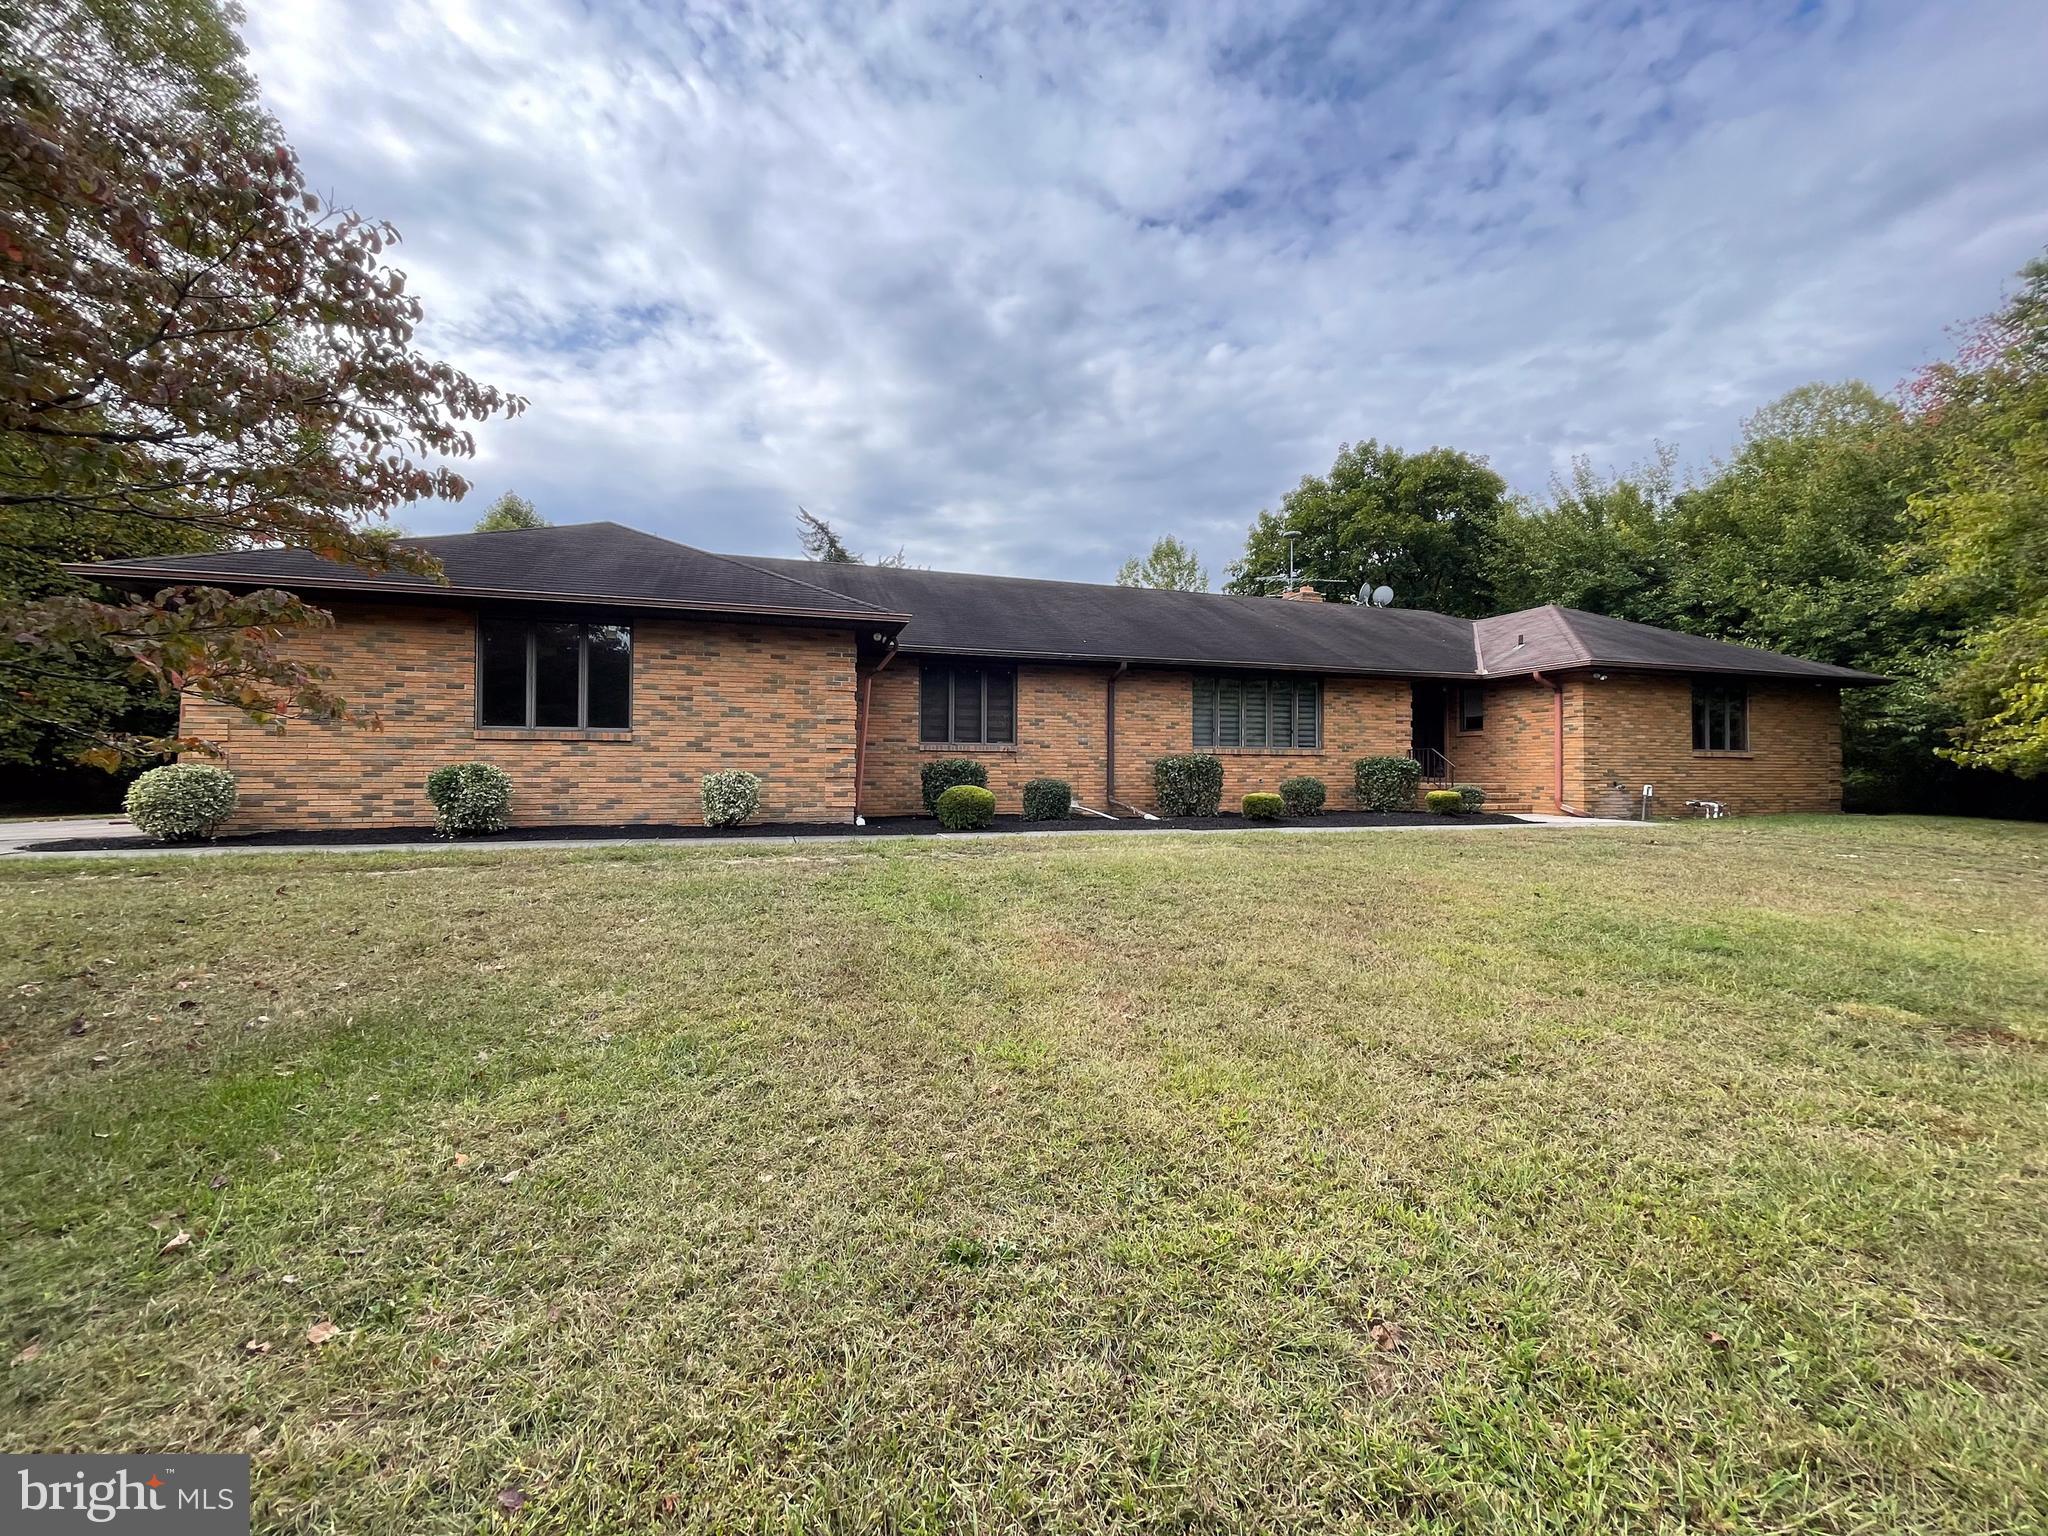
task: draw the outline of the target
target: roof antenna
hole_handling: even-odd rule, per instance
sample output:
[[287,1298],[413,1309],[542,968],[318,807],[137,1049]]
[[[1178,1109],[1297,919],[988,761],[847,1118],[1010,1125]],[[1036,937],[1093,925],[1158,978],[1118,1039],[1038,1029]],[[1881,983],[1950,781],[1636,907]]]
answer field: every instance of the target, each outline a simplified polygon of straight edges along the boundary
[[1283,593],[1299,590],[1302,586],[1342,585],[1341,578],[1312,578],[1299,575],[1296,564],[1295,543],[1300,534],[1292,528],[1281,529],[1287,540],[1288,550],[1288,567],[1286,576],[1269,576],[1260,578],[1261,585],[1279,585]]

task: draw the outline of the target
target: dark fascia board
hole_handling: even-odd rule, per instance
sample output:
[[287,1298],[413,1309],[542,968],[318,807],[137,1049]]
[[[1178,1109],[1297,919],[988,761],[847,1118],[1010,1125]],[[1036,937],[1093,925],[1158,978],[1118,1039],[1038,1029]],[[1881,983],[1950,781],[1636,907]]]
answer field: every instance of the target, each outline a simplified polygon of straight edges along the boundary
[[961,657],[1063,664],[1125,665],[1195,670],[1303,673],[1317,675],[1433,679],[1475,681],[1478,675],[1465,672],[1442,672],[1411,668],[1388,669],[1254,660],[1230,661],[1132,655],[1120,653],[1038,652],[1020,650],[904,645],[899,652],[905,656]]
[[272,581],[255,580],[245,573],[211,572],[188,569],[172,571],[129,565],[113,571],[101,563],[64,563],[61,570],[108,585],[212,585],[230,589],[333,592],[367,600],[440,602],[466,600],[533,605],[600,607],[623,610],[794,620],[821,620],[902,628],[912,616],[874,608],[840,610],[783,608],[772,606],[532,591],[440,585],[371,584],[340,578],[303,577]]
[[1477,682],[1519,680],[1539,675],[1554,676],[1591,672],[1658,672],[1707,677],[1722,676],[1838,688],[1884,686],[1894,681],[1890,677],[1843,668],[1844,675],[1811,675],[1766,669],[1630,660],[1632,661],[1575,661],[1563,665],[1476,674],[1471,680]]

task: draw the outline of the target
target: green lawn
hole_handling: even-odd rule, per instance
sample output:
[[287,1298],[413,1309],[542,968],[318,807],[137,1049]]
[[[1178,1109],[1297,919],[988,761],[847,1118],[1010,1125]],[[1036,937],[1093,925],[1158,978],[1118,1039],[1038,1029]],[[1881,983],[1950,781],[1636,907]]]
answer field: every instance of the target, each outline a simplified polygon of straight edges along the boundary
[[1904,820],[1807,819],[1610,830],[1028,840],[762,848],[1,863],[0,1447],[251,1451],[260,1531],[1368,1530],[2038,1531],[2048,1524],[2048,827]]

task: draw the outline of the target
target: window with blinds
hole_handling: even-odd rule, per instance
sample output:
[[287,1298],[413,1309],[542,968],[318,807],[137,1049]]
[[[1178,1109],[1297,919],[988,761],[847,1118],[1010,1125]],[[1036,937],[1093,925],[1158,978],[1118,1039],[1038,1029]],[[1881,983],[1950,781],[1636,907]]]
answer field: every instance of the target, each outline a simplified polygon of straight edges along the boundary
[[1195,748],[1313,750],[1321,748],[1321,685],[1319,680],[1286,674],[1197,674],[1193,680],[1192,741]]
[[921,669],[920,740],[923,744],[1013,745],[1016,738],[1016,670],[1010,666],[931,664]]

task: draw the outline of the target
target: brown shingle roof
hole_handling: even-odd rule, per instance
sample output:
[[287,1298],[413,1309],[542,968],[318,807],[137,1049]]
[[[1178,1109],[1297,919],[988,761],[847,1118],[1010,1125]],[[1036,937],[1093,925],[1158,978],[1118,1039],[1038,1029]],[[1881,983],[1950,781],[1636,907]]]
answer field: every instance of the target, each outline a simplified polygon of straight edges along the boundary
[[262,549],[111,561],[74,569],[119,584],[214,582],[444,596],[467,595],[551,602],[575,601],[744,614],[869,617],[899,623],[906,616],[809,580],[694,548],[609,521],[539,528],[406,539],[442,563],[446,586],[403,572],[372,573],[295,549]]
[[1554,605],[1477,620],[1473,626],[1480,670],[1488,677],[1590,667],[1661,670],[1810,680],[1852,686],[1886,682],[1877,674]]
[[923,652],[1451,678],[1501,677],[1590,667],[1639,668],[1803,679],[1846,686],[1885,681],[1869,673],[1551,605],[1473,622],[1426,610],[1317,603],[1008,577],[717,555],[610,522],[412,539],[442,562],[446,586],[403,573],[371,573],[296,550],[249,550],[105,562],[71,569],[125,586],[203,583],[597,605],[752,616],[794,616],[873,623],[898,634],[903,649]]

